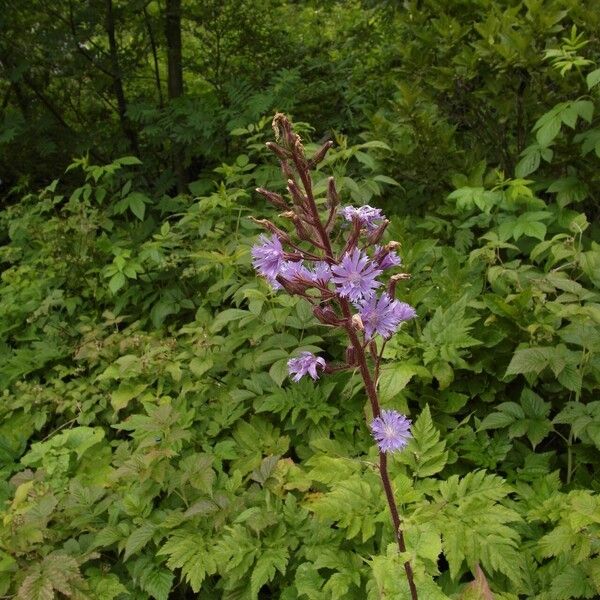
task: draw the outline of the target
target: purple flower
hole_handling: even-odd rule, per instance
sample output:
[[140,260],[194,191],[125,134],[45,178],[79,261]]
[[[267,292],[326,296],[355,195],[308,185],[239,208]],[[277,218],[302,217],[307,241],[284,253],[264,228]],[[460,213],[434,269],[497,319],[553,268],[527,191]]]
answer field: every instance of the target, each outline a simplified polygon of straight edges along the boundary
[[332,280],[336,285],[341,296],[346,297],[353,302],[359,301],[369,297],[373,294],[373,290],[382,284],[375,279],[383,272],[377,268],[361,250],[355,248],[351,254],[346,253],[343,257],[340,264],[330,267],[333,274]]
[[397,319],[401,322],[407,321],[412,319],[416,317],[416,312],[414,308],[410,305],[404,302],[400,302],[396,301],[398,303],[394,309],[395,314]]
[[410,305],[391,298],[387,293],[383,293],[379,299],[374,295],[361,303],[359,312],[364,328],[366,339],[371,339],[376,333],[386,338],[390,337],[397,329],[401,322],[414,318],[417,314]]
[[376,417],[371,423],[371,428],[373,436],[377,443],[381,451],[385,453],[390,452],[399,451],[405,448],[409,440],[412,436],[410,431],[411,421],[401,414],[393,410],[382,410],[380,416]]
[[359,220],[360,224],[369,231],[375,230],[378,226],[374,221],[383,220],[385,217],[380,209],[372,207],[368,205],[365,205],[360,207],[346,206],[341,209],[341,213],[347,221],[352,222],[355,218]]
[[259,241],[262,243],[253,245],[251,252],[253,259],[253,265],[257,272],[268,280],[271,284],[273,288],[277,289],[281,287],[275,278],[280,274],[280,270],[285,261],[284,256],[284,252],[280,240],[275,235],[269,240],[265,235],[261,235]]
[[318,379],[317,366],[320,366],[323,370],[327,364],[324,359],[316,356],[310,352],[306,351],[301,353],[298,357],[290,359],[287,364],[289,373],[292,377],[293,381],[297,382],[306,374],[310,375],[313,380]]
[[284,261],[280,267],[279,274],[286,278],[287,280],[294,281],[302,280],[307,281],[312,281],[312,274],[304,265],[302,261],[298,262],[290,261]]
[[380,246],[375,246],[374,250],[375,252],[374,256],[377,261],[380,268],[385,269],[401,265],[401,259],[395,251],[393,250],[386,251],[385,249]]
[[313,272],[311,274],[311,280],[316,283],[320,284],[321,286],[325,287],[331,279],[332,275],[331,268],[329,264],[324,261],[316,262]]

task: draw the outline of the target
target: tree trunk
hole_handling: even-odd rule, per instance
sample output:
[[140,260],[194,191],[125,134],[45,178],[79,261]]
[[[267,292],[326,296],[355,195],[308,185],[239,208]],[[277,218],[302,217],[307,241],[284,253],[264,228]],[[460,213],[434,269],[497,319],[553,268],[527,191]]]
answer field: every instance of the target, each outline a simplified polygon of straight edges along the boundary
[[163,101],[162,86],[160,76],[159,62],[158,55],[157,46],[151,22],[146,7],[144,7],[143,12],[152,52],[154,67],[155,82],[158,94],[159,107],[163,109]]
[[182,57],[181,32],[181,0],[166,0],[165,21],[165,35],[167,43],[168,71],[168,95],[170,99],[178,98],[183,95],[183,80]]
[[130,121],[127,116],[127,104],[124,92],[119,60],[118,53],[118,47],[115,34],[115,26],[112,0],[106,0],[106,28],[109,44],[111,67],[113,82],[113,87],[117,103],[119,118],[123,132],[129,141],[131,147],[135,154],[139,156],[139,147],[136,133],[132,126]]
[[[168,79],[168,95],[170,101],[182,96],[184,91],[183,78],[181,32],[181,0],[166,0],[165,17],[165,36],[167,45]],[[188,179],[184,163],[184,155],[183,148],[174,140],[172,146],[172,166],[177,178],[177,186],[179,194],[184,192]]]

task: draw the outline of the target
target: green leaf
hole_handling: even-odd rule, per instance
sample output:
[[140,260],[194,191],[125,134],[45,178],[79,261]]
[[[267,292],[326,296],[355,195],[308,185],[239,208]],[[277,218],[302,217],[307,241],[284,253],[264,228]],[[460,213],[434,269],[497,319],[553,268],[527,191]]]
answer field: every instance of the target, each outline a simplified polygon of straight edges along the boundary
[[126,407],[130,400],[139,396],[148,386],[148,384],[142,383],[134,383],[126,381],[120,383],[119,388],[111,393],[111,404],[116,413]]
[[431,476],[441,471],[447,463],[448,453],[445,449],[446,444],[444,440],[440,441],[440,433],[434,426],[429,407],[427,404],[411,428],[412,437],[407,447],[399,456],[399,460],[410,467],[415,476],[423,478]]
[[593,102],[586,100],[579,100],[574,103],[576,108],[579,115],[583,119],[589,124],[593,120],[594,106]]
[[590,90],[594,87],[599,83],[600,83],[600,68],[598,68],[590,72],[586,77],[586,81],[587,85]]
[[523,178],[535,172],[539,168],[541,155],[539,149],[534,149],[523,156],[523,157],[517,164],[515,168],[515,176],[519,178]]
[[206,539],[203,535],[187,530],[176,530],[158,552],[158,556],[168,556],[167,565],[170,569],[181,569],[182,576],[188,582],[195,593],[199,593],[203,582],[206,577],[213,574],[217,571],[217,564],[206,544]]
[[109,282],[108,286],[111,292],[115,294],[125,285],[126,279],[125,275],[121,272],[116,272],[112,277]]
[[543,147],[548,146],[556,137],[560,131],[562,122],[560,116],[555,116],[548,120],[537,130],[536,137],[538,144]]
[[168,600],[169,594],[171,591],[173,583],[174,575],[165,569],[158,568],[150,571],[144,578],[141,587],[156,600]]
[[250,580],[250,594],[252,598],[257,599],[259,591],[263,585],[269,582],[274,578],[276,571],[284,574],[288,559],[288,553],[287,548],[283,547],[277,549],[271,548],[264,551],[259,557],[253,568]]
[[211,331],[215,333],[219,331],[226,325],[233,321],[241,319],[250,315],[249,311],[238,309],[233,308],[231,309],[227,309],[217,314],[211,326]]
[[113,600],[117,597],[130,594],[128,589],[122,584],[117,575],[110,573],[104,573],[98,568],[95,567],[85,570],[86,579],[89,584],[92,600]]
[[137,157],[131,156],[125,156],[127,157],[122,157],[115,160],[114,162],[119,164],[128,166],[133,165],[142,165],[143,163]]
[[408,365],[404,363],[393,363],[384,365],[381,371],[379,383],[379,392],[381,401],[386,402],[394,398],[399,392],[403,390],[417,372],[419,368],[414,365]]
[[162,325],[167,316],[179,313],[179,306],[172,298],[166,297],[159,300],[155,303],[154,303],[150,311],[150,316],[154,327],[158,328]]
[[156,526],[150,522],[146,522],[132,532],[128,538],[125,545],[124,560],[126,560],[131,556],[146,546],[146,545],[152,538],[156,530]]
[[140,192],[133,192],[128,195],[126,199],[129,207],[132,213],[140,220],[144,220],[145,211],[145,207],[146,203],[151,203],[151,200],[144,194]]
[[541,347],[518,349],[513,356],[507,368],[506,375],[523,374],[533,373],[538,374],[549,364],[549,356],[552,350],[551,348]]

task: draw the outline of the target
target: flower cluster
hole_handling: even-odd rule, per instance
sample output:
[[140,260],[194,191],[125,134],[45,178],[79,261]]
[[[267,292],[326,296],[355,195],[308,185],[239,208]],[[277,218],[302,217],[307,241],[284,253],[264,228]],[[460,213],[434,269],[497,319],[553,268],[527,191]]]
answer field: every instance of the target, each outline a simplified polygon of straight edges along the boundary
[[[310,189],[305,186],[310,168],[324,157],[331,144],[327,142],[310,161],[306,161],[300,140],[285,117],[277,115],[273,124],[279,144],[268,143],[268,147],[280,158],[283,172],[287,175],[291,205],[279,194],[261,189],[257,190],[283,212],[280,216],[292,219],[299,240],[307,245],[294,244],[289,235],[268,221],[257,221],[271,232],[271,238],[262,234],[251,250],[254,268],[275,289],[302,296],[313,305],[314,314],[323,324],[341,327],[355,336],[362,336],[364,347],[370,345],[373,356],[376,335],[388,340],[403,323],[416,317],[415,310],[409,305],[394,298],[396,281],[403,275],[392,276],[385,292],[378,293],[384,284],[380,278],[386,270],[400,266],[401,260],[396,251],[400,244],[393,242],[383,245],[380,241],[389,222],[381,209],[366,205],[357,207],[348,205],[338,210],[339,199],[333,178],[329,180],[327,194],[328,215],[325,226],[319,217],[319,210]],[[323,358],[306,351],[288,361],[288,372],[295,382],[308,375],[315,381],[321,372],[355,368],[355,348],[348,348],[346,364],[329,367]],[[393,412],[383,410],[371,426],[382,450],[399,449],[407,436],[409,421]],[[345,229],[346,241],[343,249],[337,256],[333,251],[330,234],[338,215],[353,226]],[[400,438],[390,438],[391,431],[399,431]]]

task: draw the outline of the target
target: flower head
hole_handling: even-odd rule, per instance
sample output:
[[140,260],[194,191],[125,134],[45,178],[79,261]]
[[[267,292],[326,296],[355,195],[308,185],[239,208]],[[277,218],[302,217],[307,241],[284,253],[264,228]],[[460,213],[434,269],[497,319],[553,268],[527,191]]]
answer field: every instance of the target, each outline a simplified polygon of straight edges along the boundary
[[397,329],[401,322],[414,318],[417,314],[410,305],[391,298],[387,293],[383,293],[380,298],[373,296],[367,299],[360,304],[360,310],[359,314],[363,324],[366,338],[369,339],[378,334],[386,338],[390,337]]
[[279,274],[291,281],[312,281],[312,273],[306,267],[302,261],[298,262],[290,261],[284,261],[280,268]]
[[385,269],[401,265],[401,259],[398,255],[394,250],[387,250],[379,246],[375,246],[374,250],[375,252],[374,256],[377,261],[380,269]]
[[414,308],[410,305],[404,302],[394,301],[397,303],[394,308],[394,313],[399,322],[402,322],[410,320],[416,317],[416,312]]
[[380,449],[383,453],[398,451],[404,449],[412,436],[410,431],[411,421],[399,412],[392,410],[382,410],[380,416],[376,417],[371,423],[372,434]]
[[306,351],[301,353],[298,357],[290,359],[287,364],[289,373],[292,377],[293,381],[297,382],[306,374],[310,375],[313,380],[318,379],[317,366],[320,366],[323,370],[327,364],[324,359],[316,356],[310,352]]
[[336,285],[341,296],[346,297],[352,302],[356,302],[369,297],[373,294],[373,290],[382,284],[375,279],[383,272],[377,266],[370,261],[367,255],[356,247],[351,254],[346,253],[343,257],[340,264],[330,267],[333,274],[332,280]]
[[268,280],[275,289],[278,289],[280,286],[276,279],[285,261],[283,248],[278,237],[274,236],[269,240],[265,235],[261,235],[259,239],[260,243],[255,244],[252,248],[251,252],[253,259],[253,265],[257,272]]
[[354,219],[358,219],[362,227],[366,228],[369,232],[377,229],[378,225],[375,221],[380,221],[386,218],[385,217],[380,209],[365,205],[358,208],[350,205],[342,208],[341,211],[342,216],[351,223]]
[[311,274],[312,281],[321,285],[325,287],[330,280],[331,280],[332,274],[330,266],[327,262],[321,261],[316,263],[314,269]]

